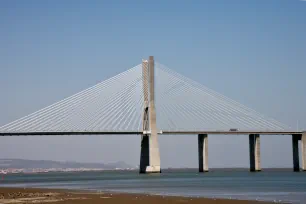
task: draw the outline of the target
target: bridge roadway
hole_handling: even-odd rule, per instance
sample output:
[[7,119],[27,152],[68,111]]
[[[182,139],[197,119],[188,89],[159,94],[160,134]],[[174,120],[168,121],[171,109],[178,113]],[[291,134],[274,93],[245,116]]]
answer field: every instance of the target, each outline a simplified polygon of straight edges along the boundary
[[[261,171],[260,150],[260,135],[292,135],[293,168],[294,171],[300,171],[299,146],[299,141],[301,141],[302,163],[301,167],[302,171],[306,171],[306,132],[298,131],[171,131],[159,131],[158,134],[161,135],[198,135],[198,148],[199,168],[199,172],[209,172],[208,163],[208,135],[249,135],[249,145],[250,167],[250,171],[256,172],[257,171]],[[50,132],[45,131],[41,132],[0,132],[0,136],[58,136],[71,135],[69,136],[78,135],[144,135],[149,135],[152,133],[149,131],[118,131],[114,132],[110,131],[72,131]]]
[[[50,132],[46,131],[38,132],[40,131],[36,132],[0,132],[0,136],[44,136],[42,135],[49,136],[53,136],[76,135],[141,135],[147,132],[137,131],[58,131],[60,132],[51,131]],[[204,131],[206,130],[200,131],[172,131],[166,130],[168,131],[159,131],[158,134],[161,135],[197,135],[201,134],[218,135],[249,135],[253,134],[266,135],[302,135],[304,131]]]

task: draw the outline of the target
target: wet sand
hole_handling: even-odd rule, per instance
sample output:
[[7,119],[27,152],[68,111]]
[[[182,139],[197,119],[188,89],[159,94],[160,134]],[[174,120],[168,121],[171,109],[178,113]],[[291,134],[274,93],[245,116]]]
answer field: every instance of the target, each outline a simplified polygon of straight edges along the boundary
[[20,204],[25,203],[49,203],[72,204],[96,204],[101,203],[106,204],[137,203],[154,204],[152,203],[164,204],[181,203],[204,204],[202,203],[211,204],[232,204],[236,203],[241,204],[251,203],[258,204],[267,203],[269,202],[247,201],[235,200],[217,199],[195,198],[178,197],[170,196],[162,196],[143,194],[110,193],[94,192],[90,192],[67,190],[51,190],[47,189],[21,188],[0,188],[0,204],[16,203]]

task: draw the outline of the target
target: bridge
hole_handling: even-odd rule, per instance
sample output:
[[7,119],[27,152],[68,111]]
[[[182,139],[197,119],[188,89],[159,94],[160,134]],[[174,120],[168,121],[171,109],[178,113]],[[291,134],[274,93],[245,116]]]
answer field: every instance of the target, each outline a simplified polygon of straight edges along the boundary
[[124,72],[40,110],[0,127],[0,136],[42,136],[47,135],[51,136],[72,135],[141,135],[140,173],[161,173],[160,157],[158,139],[159,135],[170,135],[177,134],[198,135],[198,146],[199,172],[208,172],[208,135],[249,135],[250,171],[261,171],[260,152],[260,135],[292,135],[293,171],[300,171],[299,145],[301,146],[302,158],[301,170],[306,171],[306,132],[295,131],[290,127],[260,113],[218,93],[186,77],[179,74],[165,66],[154,61],[151,55],[148,60],[143,60],[142,63]]

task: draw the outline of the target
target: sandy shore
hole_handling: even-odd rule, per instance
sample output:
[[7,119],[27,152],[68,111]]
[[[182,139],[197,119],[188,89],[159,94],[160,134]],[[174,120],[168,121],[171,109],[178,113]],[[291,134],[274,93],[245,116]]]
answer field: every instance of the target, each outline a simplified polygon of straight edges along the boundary
[[133,203],[141,203],[150,204],[156,203],[160,204],[177,203],[192,203],[197,204],[201,203],[212,204],[232,204],[236,203],[240,204],[251,203],[259,203],[261,204],[265,202],[232,200],[218,199],[194,198],[177,197],[167,196],[157,196],[142,194],[141,195],[137,194],[113,193],[96,193],[76,191],[64,190],[35,189],[30,188],[22,189],[24,188],[0,188],[0,204],[16,203],[20,204],[25,203],[50,203],[73,204],[96,204],[101,203],[110,204]]

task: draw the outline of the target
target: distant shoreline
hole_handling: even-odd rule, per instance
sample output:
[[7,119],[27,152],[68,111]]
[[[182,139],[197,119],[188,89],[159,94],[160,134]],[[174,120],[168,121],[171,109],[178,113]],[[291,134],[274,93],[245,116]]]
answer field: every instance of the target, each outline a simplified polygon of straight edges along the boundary
[[[36,170],[38,169],[28,170],[24,171],[23,169],[16,169],[12,170],[0,169],[0,175],[5,175],[24,174],[35,174],[56,173],[80,173],[85,172],[83,173],[90,172],[104,172],[123,171],[138,172],[139,170],[134,168],[120,169],[122,168],[112,169],[91,169],[81,168],[78,168],[74,169],[63,169],[59,170],[49,169],[42,169]],[[212,168],[206,173],[213,172],[249,172],[249,168]],[[181,172],[198,172],[198,168],[165,168],[167,169],[162,169],[162,173]],[[264,168],[263,167],[262,172],[285,172],[292,171],[292,168]]]

